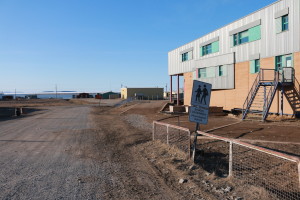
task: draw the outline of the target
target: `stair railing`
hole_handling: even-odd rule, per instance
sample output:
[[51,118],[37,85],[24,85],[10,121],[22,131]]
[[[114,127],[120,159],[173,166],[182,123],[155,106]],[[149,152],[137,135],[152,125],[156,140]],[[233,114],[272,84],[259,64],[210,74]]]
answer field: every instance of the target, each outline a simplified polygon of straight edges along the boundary
[[243,115],[242,119],[245,119],[246,116],[248,111],[249,111],[251,105],[253,101],[254,96],[255,98],[255,95],[256,91],[258,86],[259,88],[259,82],[261,78],[261,70],[263,69],[261,69],[256,78],[251,88],[245,101],[243,105],[242,114]]
[[295,77],[295,71],[293,67],[283,67],[282,69],[282,73],[280,78],[281,78],[280,82],[285,83],[294,83]]
[[297,93],[300,95],[300,84],[296,77],[294,77],[294,87]]
[[267,117],[269,113],[270,108],[274,98],[276,92],[278,87],[279,81],[279,72],[278,72],[274,70],[274,80],[272,85],[267,95],[265,100],[266,104],[266,105],[263,110],[263,121],[266,120]]

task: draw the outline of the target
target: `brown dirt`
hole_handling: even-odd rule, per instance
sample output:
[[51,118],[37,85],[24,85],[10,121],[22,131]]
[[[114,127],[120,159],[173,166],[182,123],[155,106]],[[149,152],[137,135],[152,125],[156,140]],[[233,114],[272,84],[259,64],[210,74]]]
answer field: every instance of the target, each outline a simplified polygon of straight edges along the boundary
[[[188,169],[192,164],[190,161],[183,159],[186,158],[175,150],[164,144],[156,142],[149,142],[137,146],[143,154],[159,172],[161,176],[168,180],[170,187],[175,187],[176,183],[175,178],[184,177],[190,180],[185,185],[188,190],[196,196],[201,193],[203,197],[203,190],[213,196],[206,196],[206,198],[219,199],[230,199],[237,196],[243,197],[245,199],[276,199],[272,196],[266,190],[261,187],[250,186],[245,183],[235,180],[233,183],[230,179],[222,177],[222,173],[218,174],[211,166],[204,167],[199,159],[195,170]],[[252,121],[241,121],[237,118],[224,116],[210,116],[208,125],[200,125],[203,131],[234,123],[236,124],[212,131],[211,133],[225,137],[245,140],[250,143],[295,156],[300,156],[299,120],[287,118],[280,120],[266,122]],[[195,124],[188,121],[188,115],[169,115],[158,113],[161,107],[166,102],[155,102],[147,106],[146,103],[137,105],[126,111],[126,115],[141,115],[145,117],[150,124],[153,120],[158,120],[163,122],[181,126],[194,130]],[[225,194],[221,193],[218,189],[229,186],[234,189],[230,192]],[[210,147],[229,149],[223,145],[213,145]],[[215,159],[211,161],[214,165],[220,162]],[[261,162],[269,159],[267,157],[263,160],[253,160],[256,162]],[[224,163],[228,168],[228,160]],[[285,180],[286,184],[290,180]],[[180,189],[184,188],[182,185]],[[274,173],[271,169],[270,172]],[[287,167],[285,170],[288,171]],[[209,175],[204,175],[209,173]]]
[[[175,148],[161,143],[151,141],[151,131],[142,128],[138,129],[124,120],[124,116],[137,115],[144,116],[148,123],[157,120],[194,129],[195,124],[188,122],[188,115],[166,115],[158,112],[167,101],[152,101],[148,103],[144,102],[132,102],[115,108],[94,106],[89,119],[86,115],[87,111],[84,106],[68,102],[66,107],[53,107],[55,114],[48,114],[48,109],[34,116],[8,123],[0,122],[0,129],[8,126],[6,132],[0,133],[0,140],[3,144],[0,159],[0,166],[5,166],[0,174],[4,181],[0,184],[1,198],[8,199],[16,199],[20,197],[45,199],[52,198],[118,199],[232,199],[239,197],[246,199],[273,199],[263,188],[248,186],[242,182],[234,181],[226,176],[223,177],[213,171],[209,172],[199,164],[193,164],[182,152]],[[233,138],[260,139],[274,141],[299,141],[299,126],[291,122],[280,122],[264,123],[252,121],[248,121],[214,131],[211,133]],[[201,126],[201,131],[240,121],[238,119],[227,117],[210,117],[208,125]],[[268,143],[271,147],[286,152],[297,154],[297,145],[293,147],[287,144],[276,145]],[[45,127],[35,119],[45,115]],[[29,144],[27,140],[34,141],[42,141],[52,141],[44,144],[35,143]],[[177,181],[182,178],[187,179],[186,183],[181,184]],[[34,105],[45,106],[45,103],[30,102]],[[4,165],[15,161],[17,164],[10,166]],[[27,174],[15,174],[20,171],[26,171]],[[46,102],[52,105],[62,102]],[[227,187],[232,188],[227,192],[223,192]],[[84,124],[80,125],[81,119],[84,119]],[[91,102],[82,102],[91,106]],[[16,151],[23,152],[19,154],[13,153]],[[10,140],[6,137],[15,137]],[[21,147],[17,142],[21,142]],[[63,108],[64,112],[60,113]]]
[[[259,121],[242,121],[238,118],[231,117],[225,116],[210,116],[207,125],[200,125],[200,130],[205,132],[205,131],[229,124],[238,123],[233,125],[212,131],[210,133],[221,136],[230,138],[241,139],[245,139],[252,143],[257,144],[261,146],[269,147],[275,150],[277,149],[289,153],[300,155],[299,145],[287,145],[289,144],[281,145],[277,144],[272,146],[271,141],[279,142],[283,142],[300,143],[300,120],[292,119],[284,117],[281,121],[276,116],[276,121],[261,122]],[[126,114],[139,114],[145,116],[150,124],[155,120],[188,128],[192,131],[195,130],[195,123],[189,122],[187,114],[179,115],[174,115],[158,113],[160,109],[167,101],[159,101],[152,103],[144,103],[136,106],[126,112]],[[265,143],[259,141],[270,141]],[[248,140],[254,140],[252,142]]]

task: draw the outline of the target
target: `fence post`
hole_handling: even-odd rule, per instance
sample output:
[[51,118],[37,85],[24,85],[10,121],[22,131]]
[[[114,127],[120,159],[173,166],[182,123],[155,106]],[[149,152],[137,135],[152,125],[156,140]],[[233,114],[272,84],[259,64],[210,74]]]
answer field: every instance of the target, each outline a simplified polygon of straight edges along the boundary
[[155,131],[155,122],[153,122],[152,129],[152,136],[154,142],[155,137],[154,139]]
[[167,143],[169,146],[169,126],[167,124]]
[[191,133],[192,132],[188,131],[188,136],[189,140],[188,142],[188,146],[189,160],[191,157]]
[[299,185],[299,189],[300,187],[300,162],[298,162],[298,171]]
[[232,175],[232,144],[233,146],[232,141],[230,141],[229,150],[229,177],[233,176]]

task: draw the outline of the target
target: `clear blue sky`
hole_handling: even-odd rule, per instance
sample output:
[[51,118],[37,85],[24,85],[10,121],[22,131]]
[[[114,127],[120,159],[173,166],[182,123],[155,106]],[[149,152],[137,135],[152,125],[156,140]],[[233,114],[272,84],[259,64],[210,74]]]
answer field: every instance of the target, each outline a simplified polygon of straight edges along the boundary
[[167,53],[171,50],[246,15],[275,1],[273,0],[0,0],[0,91],[12,91],[16,89],[20,92],[38,92],[46,90],[54,90],[56,83],[59,90],[93,91],[98,92],[111,90],[119,92],[121,84],[130,87],[151,87],[155,86],[164,87],[167,82],[169,88],[169,77],[167,71]]

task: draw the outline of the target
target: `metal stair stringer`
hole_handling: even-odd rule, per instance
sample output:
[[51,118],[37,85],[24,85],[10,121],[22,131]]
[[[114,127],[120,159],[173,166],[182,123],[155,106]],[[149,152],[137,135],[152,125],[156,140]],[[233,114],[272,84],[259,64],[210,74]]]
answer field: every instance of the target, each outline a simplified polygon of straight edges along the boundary
[[268,116],[270,108],[272,104],[274,97],[279,85],[279,80],[278,73],[275,73],[275,78],[273,83],[271,87],[274,87],[270,89],[265,101],[266,101],[266,105],[263,110],[263,115],[262,120],[265,121]]
[[286,87],[285,85],[284,90],[284,94],[288,102],[293,110],[295,116],[298,113],[300,113],[300,85],[297,79],[295,77],[295,83],[293,85]]
[[252,104],[259,89],[260,85],[259,81],[260,77],[260,75],[258,74],[251,88],[245,101],[243,105],[243,115],[242,119],[243,121],[246,117],[250,109]]

